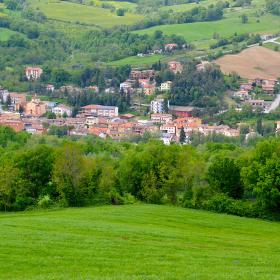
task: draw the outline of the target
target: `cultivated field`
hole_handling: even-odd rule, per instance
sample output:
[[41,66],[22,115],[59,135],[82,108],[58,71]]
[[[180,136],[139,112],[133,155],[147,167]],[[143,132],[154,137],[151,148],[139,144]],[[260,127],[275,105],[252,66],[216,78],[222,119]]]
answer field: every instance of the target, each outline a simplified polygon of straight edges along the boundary
[[237,72],[241,77],[248,78],[276,78],[280,77],[280,53],[274,51],[267,48],[257,46],[252,48],[247,49],[238,54],[232,55],[227,55],[222,57],[215,61],[220,66],[222,71],[225,73]]
[[185,279],[192,280],[230,280],[251,279],[270,280],[279,279],[280,271],[280,252],[279,248],[280,240],[280,224],[269,222],[164,206],[134,205],[130,206],[108,206],[96,208],[68,209],[63,210],[0,215],[0,278],[17,280],[80,279],[109,280],[177,280]]
[[85,5],[77,4],[69,2],[58,1],[42,0],[29,0],[30,4],[35,8],[37,8],[43,12],[49,19],[67,22],[80,24],[84,24],[103,27],[108,28],[118,25],[127,25],[132,24],[136,22],[142,18],[142,16],[130,13],[126,13],[125,16],[120,17],[113,13],[108,9],[104,9],[100,7],[89,6]]

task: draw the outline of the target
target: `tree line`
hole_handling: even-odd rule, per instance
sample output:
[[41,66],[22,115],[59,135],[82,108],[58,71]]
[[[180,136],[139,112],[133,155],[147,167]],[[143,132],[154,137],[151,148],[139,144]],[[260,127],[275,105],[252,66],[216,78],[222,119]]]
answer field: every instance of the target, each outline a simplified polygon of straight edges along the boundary
[[210,142],[195,147],[190,145],[175,145],[165,146],[161,142],[153,140],[138,143],[105,141],[95,137],[72,138],[68,137],[59,138],[54,136],[31,136],[24,133],[15,133],[10,128],[0,127],[0,209],[4,211],[17,211],[36,207],[74,207],[91,205],[110,204],[114,205],[132,203],[139,201],[157,204],[168,204],[252,217],[278,219],[280,207],[280,186],[279,182],[280,168],[279,158],[280,144],[279,138],[271,138],[263,140],[250,147],[241,147],[235,144]]

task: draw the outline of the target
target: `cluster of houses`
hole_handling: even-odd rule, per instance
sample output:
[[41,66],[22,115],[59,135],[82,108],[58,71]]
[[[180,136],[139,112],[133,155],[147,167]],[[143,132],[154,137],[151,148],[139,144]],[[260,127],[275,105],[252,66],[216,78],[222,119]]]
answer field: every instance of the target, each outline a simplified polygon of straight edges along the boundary
[[[229,137],[238,137],[240,133],[239,129],[233,129],[225,125],[211,125],[203,124],[201,119],[193,116],[194,108],[189,106],[171,106],[168,101],[161,98],[154,99],[150,104],[150,119],[146,120],[142,120],[131,114],[119,115],[118,107],[112,106],[104,106],[93,104],[82,107],[76,116],[72,117],[72,108],[64,104],[57,104],[56,102],[42,101],[38,96],[34,95],[29,101],[26,94],[9,92],[0,87],[0,100],[5,106],[0,107],[0,125],[12,127],[16,131],[26,131],[33,134],[42,134],[47,133],[49,128],[53,126],[62,127],[67,127],[69,135],[95,135],[102,138],[111,138],[115,140],[120,140],[138,136],[142,136],[146,133],[152,134],[166,144],[173,142],[179,142],[180,138],[180,133],[184,130],[187,143],[193,133],[199,133],[202,135],[220,134]],[[150,96],[156,92],[166,92],[171,90],[172,85],[172,81],[166,81],[157,86],[155,81],[156,71],[151,69],[132,69],[129,78],[120,85],[120,91],[130,94],[140,92]],[[242,102],[250,104],[255,108],[260,107],[265,109],[267,105],[264,100],[259,100],[254,98],[254,93],[255,87],[258,87],[268,94],[274,94],[275,87],[277,84],[277,80],[259,79],[255,79],[241,85],[239,90],[233,93],[233,97],[238,99]],[[43,72],[42,68],[36,67],[26,67],[25,72],[27,80],[36,80],[40,78]],[[177,61],[170,61],[167,68],[175,74],[183,72],[183,65]],[[60,92],[65,93],[80,90],[70,86],[64,86],[59,89]],[[207,61],[203,61],[196,66],[197,71],[204,71],[209,64]],[[91,86],[86,89],[93,91],[99,92],[98,86]],[[53,92],[55,89],[53,85],[46,85],[47,91]],[[166,45],[166,50],[177,48],[174,44]],[[48,113],[55,114],[56,118],[47,118]],[[280,121],[276,128],[280,131]],[[104,92],[111,92],[110,88]]]
[[[142,92],[146,95],[150,95],[155,94],[156,91],[163,92],[170,91],[172,85],[172,81],[166,81],[162,83],[161,83],[159,87],[158,88],[155,81],[156,71],[154,70],[150,70],[132,69],[132,70],[128,79],[120,84],[120,91],[131,94],[137,92]],[[168,63],[168,69],[174,73],[177,74],[177,73],[181,73],[183,70],[183,66],[180,62],[174,61],[172,61]]]
[[[89,135],[95,135],[102,138],[111,138],[115,140],[120,140],[142,135],[149,133],[162,140],[165,144],[179,141],[180,131],[184,129],[187,141],[192,133],[198,132],[204,135],[208,135],[212,133],[219,133],[231,137],[239,136],[239,131],[230,128],[226,126],[210,126],[202,124],[202,119],[192,117],[192,112],[194,108],[185,106],[171,106],[162,99],[155,100],[151,102],[151,116],[149,120],[145,120],[137,119],[134,115],[130,114],[119,115],[118,107],[113,106],[89,105],[82,107],[76,116],[72,118],[72,109],[68,106],[47,101],[42,101],[36,95],[28,102],[26,94],[11,93],[1,88],[0,95],[4,103],[9,97],[11,102],[8,109],[0,111],[0,125],[12,127],[16,132],[25,131],[32,134],[45,134],[51,126],[63,127],[67,127],[69,135],[76,135],[80,136]],[[58,116],[54,119],[49,119],[45,116],[47,112],[51,112]],[[168,106],[168,115],[164,112]]]
[[272,95],[274,94],[276,85],[277,85],[278,81],[274,79],[261,79],[257,78],[259,79],[252,79],[248,80],[248,83],[244,83],[240,85],[240,89],[232,94],[233,98],[238,98],[241,102],[241,104],[250,104],[254,109],[259,108],[263,110],[267,109],[271,104],[271,102],[266,101],[262,99],[256,99],[256,95],[255,93],[256,87],[257,87],[262,90],[264,94]]

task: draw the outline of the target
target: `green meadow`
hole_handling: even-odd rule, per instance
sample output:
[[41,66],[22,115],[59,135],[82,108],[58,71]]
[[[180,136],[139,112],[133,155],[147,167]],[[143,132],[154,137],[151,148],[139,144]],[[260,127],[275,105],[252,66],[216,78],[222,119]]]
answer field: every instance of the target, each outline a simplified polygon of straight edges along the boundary
[[35,8],[40,10],[46,15],[48,19],[62,21],[66,22],[96,26],[105,28],[109,28],[118,25],[127,25],[132,24],[143,18],[142,16],[130,13],[126,13],[125,16],[117,16],[116,13],[112,13],[109,9],[106,9],[99,7],[83,5],[74,3],[61,1],[39,0],[29,0],[31,5]]
[[[247,33],[271,33],[280,31],[280,18],[267,13],[263,13],[265,10],[265,0],[252,0],[252,6],[241,8],[230,8],[225,10],[223,19],[218,21],[208,22],[200,22],[181,24],[163,25],[137,31],[136,32],[140,34],[153,34],[156,30],[160,30],[168,35],[175,34],[184,37],[188,42],[198,44],[196,45],[207,47],[211,42],[214,33],[218,33],[222,37],[229,37],[236,33],[238,34]],[[198,6],[202,6],[206,7],[217,2],[216,0],[206,0],[196,4],[193,3],[180,5],[166,6],[160,9],[167,10],[172,10],[175,12],[181,12],[186,11]],[[241,14],[246,14],[250,21],[244,25],[241,21]],[[234,3],[231,0],[230,3]]]
[[152,56],[147,56],[143,57],[133,56],[122,59],[115,61],[109,62],[108,65],[115,66],[131,65],[132,66],[145,66],[150,65],[163,59],[164,58],[166,58],[162,55],[150,55]]
[[271,222],[236,217],[174,207],[149,205],[133,205],[129,206],[108,206],[92,208],[81,208],[20,213],[0,214],[0,221],[0,278],[17,280],[80,279],[109,280],[195,280],[228,280],[253,279],[268,280],[279,279],[280,271],[280,224]]
[[242,24],[239,17],[232,17],[223,19],[223,20],[211,22],[200,22],[184,24],[164,25],[160,26],[156,26],[148,29],[137,31],[138,34],[153,34],[156,30],[160,30],[164,33],[168,35],[174,34],[179,35],[185,38],[189,42],[200,42],[212,40],[214,32],[219,33],[221,37],[230,37],[235,33],[239,34],[246,33],[256,33],[275,32],[280,31],[280,17],[270,15],[266,15],[259,18],[259,22],[254,18],[249,18],[249,22],[246,24]]
[[11,35],[15,34],[19,34],[16,32],[12,31],[8,29],[2,28],[0,28],[0,41],[5,41],[9,39]]
[[135,9],[137,5],[134,3],[122,1],[121,2],[115,1],[107,1],[95,0],[94,3],[99,6],[101,6],[103,4],[108,4],[113,6],[118,9],[119,8],[121,8],[131,10]]

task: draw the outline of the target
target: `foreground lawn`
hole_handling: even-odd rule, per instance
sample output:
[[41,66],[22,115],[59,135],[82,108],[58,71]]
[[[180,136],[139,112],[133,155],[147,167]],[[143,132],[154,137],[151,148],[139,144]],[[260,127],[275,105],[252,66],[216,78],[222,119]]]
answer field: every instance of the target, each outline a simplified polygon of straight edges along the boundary
[[0,279],[86,279],[103,280],[164,279],[168,280],[177,279],[219,279],[279,279],[280,271],[280,224],[257,220],[215,214],[192,210],[162,206],[134,205],[116,207],[110,206],[95,208],[68,209],[55,211],[35,212],[16,214],[0,214]]

